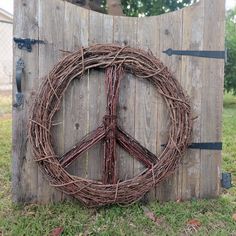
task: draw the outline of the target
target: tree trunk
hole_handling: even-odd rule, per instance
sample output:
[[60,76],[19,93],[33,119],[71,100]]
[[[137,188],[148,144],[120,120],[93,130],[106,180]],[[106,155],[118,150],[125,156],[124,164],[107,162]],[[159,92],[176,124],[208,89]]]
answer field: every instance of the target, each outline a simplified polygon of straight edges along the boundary
[[87,4],[89,8],[87,9],[90,9],[94,11],[106,14],[107,13],[105,9],[101,7],[101,0],[87,0]]
[[107,0],[107,5],[108,13],[109,15],[122,16],[124,15],[122,7],[121,0]]
[[102,8],[100,2],[102,1],[98,0],[65,0],[67,1],[84,8],[92,10],[98,12],[102,13],[106,13],[106,10]]
[[101,6],[101,0],[65,0],[74,4],[82,7],[88,9],[98,12],[111,15],[122,16],[124,15],[122,7],[121,0],[107,0],[107,11],[103,8]]

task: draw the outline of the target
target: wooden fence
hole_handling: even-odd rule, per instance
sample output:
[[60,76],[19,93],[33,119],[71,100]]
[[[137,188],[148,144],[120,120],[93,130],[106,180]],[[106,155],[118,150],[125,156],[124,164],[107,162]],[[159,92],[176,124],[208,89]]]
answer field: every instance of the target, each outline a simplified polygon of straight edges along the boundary
[[[187,8],[158,16],[138,18],[106,15],[84,9],[61,0],[16,0],[14,12],[14,37],[45,40],[46,44],[34,44],[31,54],[14,46],[14,64],[21,57],[25,63],[23,83],[24,105],[13,109],[13,202],[35,202],[44,203],[65,200],[64,194],[49,186],[33,159],[30,145],[27,138],[27,126],[31,104],[40,84],[42,77],[46,75],[57,61],[64,56],[64,51],[72,51],[81,46],[85,47],[97,43],[116,43],[149,50],[163,61],[179,81],[191,99],[195,119],[193,130],[193,142],[221,142],[221,136],[224,60],[186,56],[169,56],[161,52],[169,48],[180,50],[224,50],[224,20],[225,8],[223,0],[203,0]],[[63,106],[54,119],[54,126],[52,131],[54,147],[59,155],[65,153],[87,133],[97,127],[100,123],[105,111],[106,99],[104,88],[104,72],[91,71],[81,80],[74,80],[69,87],[63,100]],[[161,97],[149,83],[136,79],[132,75],[127,74],[121,85],[118,111],[119,115],[119,122],[125,130],[151,151],[157,154],[161,152],[161,145],[167,141],[167,131],[169,117]],[[211,150],[189,149],[176,173],[151,191],[148,195],[149,199],[170,200],[214,197],[220,194],[221,158],[221,150]],[[71,166],[68,171],[74,175],[78,175],[91,179],[101,179],[102,167],[103,143],[97,145]],[[143,166],[124,151],[119,149],[118,171],[120,180],[131,178],[142,171]],[[13,96],[15,96],[16,89],[14,84]]]

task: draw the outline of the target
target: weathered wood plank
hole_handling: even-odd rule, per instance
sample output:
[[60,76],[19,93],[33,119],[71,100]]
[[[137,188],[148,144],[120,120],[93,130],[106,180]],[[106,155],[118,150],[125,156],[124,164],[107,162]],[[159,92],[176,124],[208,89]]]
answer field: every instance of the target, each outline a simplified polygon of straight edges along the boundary
[[[135,101],[136,96],[135,94],[136,80],[131,74],[127,74],[121,81],[119,101],[118,110],[118,124],[127,132],[134,137],[135,133],[135,105],[136,99]],[[114,42],[122,45],[137,46],[137,19],[129,17],[114,17]],[[117,162],[119,178],[121,181],[127,179],[132,178],[134,174],[134,166],[136,161],[128,153],[122,149],[118,147],[117,151],[118,153],[118,162]]]
[[[89,109],[88,113],[89,121],[89,131],[95,130],[98,126],[102,124],[106,109],[106,102],[105,79],[105,75],[104,71],[92,70],[89,74],[89,89],[88,93]],[[93,11],[90,11],[89,42],[90,45],[98,43],[112,43],[113,39],[113,17],[104,15]],[[103,141],[94,146],[93,148],[88,151],[88,179],[102,180],[103,162],[104,154],[104,150]]]
[[[149,81],[141,79],[137,79],[136,83],[135,122],[135,138],[144,146],[149,149],[152,153],[157,154],[157,142],[156,142],[158,134],[158,116],[157,111],[158,101],[160,98],[157,93],[155,88],[151,85]],[[159,18],[155,17],[148,18],[142,17],[144,18],[138,18],[138,28],[137,35],[138,43],[140,47],[147,51],[151,51],[156,57],[159,53]],[[144,170],[145,167],[139,162],[134,162],[134,175],[136,175]],[[155,199],[155,188],[152,189],[147,196],[149,200]],[[149,37],[146,36],[149,35]]]
[[[67,89],[65,93],[64,100],[63,112],[64,120],[64,148],[65,152],[69,150],[77,143],[86,135],[88,131],[87,127],[88,121],[88,101],[87,97],[88,91],[88,76],[84,75],[80,80],[76,79],[73,80]],[[88,24],[89,20],[88,15],[88,11],[81,9],[81,8],[66,2],[65,3],[65,12],[64,35],[64,51],[73,51],[77,49],[82,46],[88,46]],[[86,177],[86,172],[87,154],[84,154],[83,156],[73,162],[71,166],[68,168],[68,172],[74,175]]]
[[[161,52],[169,48],[177,49],[181,50],[182,46],[182,10],[169,13],[160,16],[161,20],[160,21],[160,52]],[[175,200],[179,198],[178,186],[179,170],[176,170],[176,173],[168,178],[168,179],[157,186],[156,197],[161,201]],[[181,57],[175,56],[170,57],[163,53],[161,53],[160,58],[162,61],[169,69],[174,75],[177,80],[180,80],[181,76],[181,68],[182,64]],[[158,106],[158,111],[161,115],[158,122],[161,128],[161,133],[160,138],[161,144],[166,143],[167,139],[169,119],[168,111],[164,103],[160,102]]]
[[[194,114],[199,117],[194,121],[193,142],[208,142],[221,141],[221,122],[224,66],[223,60],[173,56],[169,57],[161,52],[169,48],[180,49],[205,50],[224,50],[224,1],[220,0],[215,1],[203,0],[191,7],[182,10],[156,17],[145,18],[114,17],[88,11],[60,0],[37,0],[33,1],[25,0],[17,0],[15,4],[15,14],[14,35],[18,37],[38,38],[47,41],[46,45],[34,45],[31,53],[14,48],[14,63],[22,56],[26,65],[23,86],[25,101],[23,108],[13,109],[13,200],[17,202],[37,202],[46,203],[52,201],[58,201],[64,198],[62,194],[51,188],[38,169],[32,158],[31,148],[27,140],[27,125],[29,113],[29,108],[40,83],[40,78],[46,75],[62,55],[61,49],[71,51],[80,46],[85,46],[97,43],[109,43],[113,42],[151,50],[154,54],[160,58],[180,82],[191,98]],[[104,72],[91,71],[79,81],[75,79],[69,87],[64,97],[61,110],[56,114],[52,123],[56,124],[52,130],[53,144],[57,154],[61,154],[70,148],[88,132],[94,129],[101,124],[106,105],[106,96],[104,82]],[[121,84],[118,111],[118,121],[119,125],[153,152],[160,153],[161,149],[160,145],[166,143],[169,119],[168,113],[162,99],[148,82],[136,79],[131,75],[126,75]],[[156,191],[151,191],[148,199],[170,200],[217,196],[220,191],[220,165],[221,151],[189,150],[176,174],[157,186]],[[100,180],[102,175],[103,146],[99,143],[68,169],[70,173],[88,178]],[[143,166],[119,147],[118,152],[118,164],[120,181],[131,178],[142,170]]]
[[[34,162],[31,150],[27,137],[27,130],[28,120],[31,104],[32,106],[32,99],[38,86],[38,46],[34,45],[32,53],[31,53],[18,49],[15,44],[14,49],[14,69],[16,67],[16,63],[19,58],[23,58],[25,65],[24,74],[22,84],[22,91],[24,94],[24,103],[22,107],[17,108],[13,108],[13,135],[12,142],[13,174],[12,178],[13,196],[13,201],[17,203],[30,202],[37,202],[37,193],[38,171],[36,163]],[[38,39],[38,1],[23,0],[14,1],[14,36],[17,37]],[[15,96],[16,88],[15,81],[13,78],[13,105],[15,100]],[[14,76],[15,74],[15,69],[14,70]]]
[[[222,135],[221,136],[222,130],[221,124],[222,120],[223,94],[224,60],[210,59],[203,59],[204,66],[203,70],[204,76],[202,80],[202,92],[201,96],[202,100],[201,113],[201,142],[214,142],[221,141]],[[204,41],[203,48],[206,50],[224,50],[224,36],[225,0],[219,0],[214,1],[206,0],[202,0],[202,4],[204,4]],[[221,151],[201,150],[201,158],[200,191],[200,197],[216,197],[220,192],[220,178],[221,172],[220,168],[221,156]]]
[[[62,57],[62,53],[59,51],[63,49],[64,33],[64,26],[65,6],[65,2],[56,0],[48,1],[44,0],[40,0],[39,3],[39,38],[47,42],[47,44],[40,46],[39,51],[39,77],[41,78],[47,74],[58,61]],[[52,133],[53,145],[57,154],[59,155],[64,153],[64,124],[63,109],[59,109],[61,110],[54,116],[53,123],[60,123],[52,128]],[[38,201],[44,203],[52,201],[57,201],[61,200],[62,194],[57,191],[48,184],[48,181],[44,177],[41,172],[39,172],[38,179]]]
[[[181,84],[190,98],[193,111],[193,117],[197,117],[194,121],[193,128],[192,142],[200,142],[201,126],[201,94],[203,74],[202,69],[202,59],[194,57],[182,57],[182,73]],[[190,7],[183,9],[183,50],[203,50],[203,41],[204,15],[203,6],[199,1],[198,3]],[[184,157],[182,166],[181,191],[181,199],[190,199],[199,197],[200,177],[200,150],[196,149],[189,149]]]

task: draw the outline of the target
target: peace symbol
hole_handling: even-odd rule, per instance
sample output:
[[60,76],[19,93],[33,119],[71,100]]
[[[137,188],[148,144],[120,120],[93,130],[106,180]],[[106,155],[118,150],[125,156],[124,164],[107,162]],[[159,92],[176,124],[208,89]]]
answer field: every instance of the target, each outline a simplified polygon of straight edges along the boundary
[[[30,117],[29,130],[29,136],[33,151],[34,157],[49,180],[51,185],[68,194],[73,196],[88,206],[100,206],[115,203],[127,204],[135,202],[139,199],[154,186],[174,172],[190,141],[192,129],[192,123],[190,102],[178,82],[161,62],[151,54],[139,49],[135,49],[130,47],[124,47],[117,45],[94,45],[87,48],[83,48],[70,54],[60,61],[44,79],[35,100]],[[76,145],[62,156],[58,157],[53,149],[50,132],[53,117],[60,108],[62,96],[63,96],[67,87],[74,78],[79,78],[88,70],[93,68],[100,68],[105,69],[105,81],[107,96],[107,101],[106,112],[103,118],[103,123],[96,129],[87,135]],[[148,80],[162,96],[169,111],[171,122],[169,129],[169,139],[166,146],[159,157],[152,153],[126,132],[117,123],[117,107],[120,83],[124,72],[131,73],[137,77]],[[70,175],[66,170],[67,167],[89,149],[101,140],[104,140],[104,151],[103,176],[102,181],[89,180],[78,176]],[[117,175],[117,161],[116,148],[118,144],[132,156],[142,163],[147,168],[143,172],[131,179],[120,181]]]
[[117,124],[117,106],[120,83],[123,74],[122,67],[118,68],[117,66],[111,66],[106,68],[106,79],[105,81],[107,93],[107,102],[106,113],[103,118],[103,124],[93,131],[79,142],[75,147],[66,153],[60,158],[59,162],[64,168],[69,166],[75,159],[79,157],[90,148],[101,140],[105,141],[105,145],[103,171],[103,184],[114,184],[118,182],[117,173],[117,161],[116,150],[115,150],[117,143],[123,148],[131,155],[135,158],[143,163],[145,167],[151,168],[155,164],[158,159],[157,157],[144,147],[136,140],[123,130]]

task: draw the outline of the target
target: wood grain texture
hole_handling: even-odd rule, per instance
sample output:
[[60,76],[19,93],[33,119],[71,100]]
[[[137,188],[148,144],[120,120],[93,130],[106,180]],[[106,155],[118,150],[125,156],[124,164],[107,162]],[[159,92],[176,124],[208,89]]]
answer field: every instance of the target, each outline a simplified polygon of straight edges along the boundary
[[[87,134],[88,130],[87,123],[88,125],[88,106],[89,106],[87,97],[88,95],[88,76],[84,75],[80,80],[76,79],[72,81],[67,90],[64,97],[63,111],[64,123],[64,151],[67,152],[76,144]],[[65,11],[64,34],[64,51],[73,51],[80,48],[88,45],[88,39],[89,17],[88,11],[85,11],[80,8],[66,2],[65,3]],[[83,156],[73,162],[68,168],[69,173],[83,177],[86,177],[87,173],[87,154],[84,154]],[[79,15],[81,17],[75,17]]]
[[[13,108],[13,127],[12,150],[12,156],[13,162],[12,166],[13,170],[12,183],[12,187],[13,201],[17,203],[28,202],[37,202],[38,169],[36,164],[33,159],[30,146],[27,137],[27,128],[31,102],[39,83],[38,78],[38,70],[39,66],[38,59],[38,46],[34,45],[32,53],[20,50],[14,45],[14,79],[15,77],[16,62],[20,58],[24,59],[25,67],[22,80],[22,91],[24,94],[24,105],[18,108]],[[38,22],[37,16],[39,8],[38,1],[24,0],[14,1],[14,36],[17,37],[38,39],[39,35]],[[14,105],[16,89],[15,81],[13,78],[13,103]]]
[[[196,117],[193,124],[193,129],[192,142],[201,142],[201,98],[202,80],[205,80],[203,73],[203,62],[202,58],[192,57],[182,57],[182,69],[181,84],[186,92],[190,96],[193,113],[193,117]],[[182,50],[203,50],[204,19],[203,5],[199,2],[193,6],[183,9],[183,39]],[[199,149],[189,149],[184,157],[182,165],[180,168],[180,175],[182,171],[182,176],[180,176],[181,190],[181,199],[190,199],[199,197],[200,179],[200,155],[201,153]]]
[[[152,152],[152,153],[157,154],[157,144],[156,140],[158,139],[158,116],[157,112],[158,102],[160,98],[153,85],[152,86],[148,80],[136,79],[135,116],[135,137],[141,144]],[[159,17],[154,17],[148,18],[142,17],[144,18],[138,18],[138,26],[137,37],[139,46],[144,50],[152,52],[155,56],[159,57],[159,49],[160,43],[159,38],[160,34],[159,29]],[[137,162],[134,165],[134,175],[141,173],[145,167],[141,163]],[[155,187],[147,196],[149,200],[155,199]],[[147,37],[147,35],[152,35],[152,37]]]
[[[119,101],[118,110],[118,124],[127,132],[134,137],[135,133],[134,134],[135,126],[135,112],[136,94],[135,96],[136,90],[136,79],[130,74],[126,74],[122,80],[121,80]],[[137,46],[137,19],[129,17],[114,17],[114,42],[122,45]],[[132,158],[127,152],[122,149],[118,147],[117,151],[118,153],[118,160],[117,162],[119,178],[121,180],[132,178],[134,175],[134,165],[138,162]]]
[[[23,89],[25,96],[24,106],[13,110],[13,202],[34,202],[45,203],[63,200],[65,196],[49,186],[48,182],[44,178],[32,158],[31,148],[28,142],[26,133],[28,118],[34,95],[38,88],[42,77],[46,75],[63,55],[62,50],[72,51],[81,46],[86,46],[98,43],[115,43],[151,50],[153,54],[161,59],[179,81],[190,97],[193,109],[193,116],[198,118],[194,121],[193,142],[212,142],[221,141],[221,126],[222,116],[224,63],[222,60],[174,56],[169,57],[161,52],[169,48],[191,50],[224,50],[224,1],[220,0],[213,1],[203,0],[193,6],[174,12],[155,17],[137,18],[105,15],[84,9],[60,0],[16,0],[15,8],[14,36],[45,40],[48,44],[34,45],[31,53],[14,48],[14,64],[22,56],[26,66],[24,74]],[[74,80],[69,87],[64,96],[61,109],[57,113],[53,120],[54,125],[52,129],[53,145],[57,154],[61,154],[68,150],[80,140],[84,135],[93,130],[102,123],[102,118],[105,113],[106,103],[106,97],[104,81],[104,71],[90,71],[80,80]],[[128,133],[157,155],[161,152],[161,144],[166,143],[169,120],[168,112],[162,98],[148,82],[137,78],[127,73],[122,80],[121,84],[118,109],[118,124]],[[180,167],[175,174],[159,185],[147,195],[150,200],[157,199],[161,201],[183,199],[214,197],[220,193],[220,170],[221,152],[206,150],[188,150]],[[88,151],[81,159],[75,161],[67,170],[72,174],[101,181],[102,173],[103,145],[101,142]],[[118,169],[120,181],[131,178],[141,172],[143,168],[142,164],[135,160],[122,149],[118,147]],[[15,83],[13,89],[13,96],[15,92]]]
[[[221,141],[222,135],[222,120],[223,98],[224,60],[208,59],[203,59],[204,66],[203,68],[204,78],[202,82],[201,99],[202,97],[201,116],[201,142],[217,142]],[[219,0],[214,1],[205,0],[201,0],[204,8],[204,39],[203,48],[206,50],[224,50],[224,26],[225,12],[224,8],[225,0]],[[221,157],[221,151],[201,150],[201,159],[200,190],[200,197],[207,198],[216,196],[220,193]]]
[[[89,131],[95,130],[98,126],[102,124],[103,120],[106,110],[106,103],[105,78],[105,71],[92,70],[89,74],[89,89],[88,93],[89,109],[88,113],[89,121]],[[90,15],[89,38],[89,43],[90,45],[98,43],[113,43],[113,17],[104,15],[90,10]],[[88,152],[88,179],[102,180],[103,167],[104,149],[104,142],[102,141],[94,146]]]
[[[178,10],[178,11],[165,14],[160,16],[160,52],[161,52],[169,48],[173,48],[177,50],[181,50],[182,46],[182,10]],[[164,181],[157,186],[156,197],[161,201],[174,200],[179,198],[179,189],[178,184],[179,176],[179,170],[176,170],[176,173],[168,178],[168,179]],[[172,72],[176,79],[180,81],[181,77],[182,67],[182,58],[179,56],[172,56],[170,57],[165,54],[161,53],[160,58],[162,61],[169,69]],[[160,125],[161,129],[161,133],[160,138],[162,144],[167,142],[168,127],[169,121],[169,117],[167,109],[164,103],[161,101],[158,107],[158,111],[161,115],[158,121]]]
[[[47,75],[52,68],[58,61],[62,56],[61,50],[63,49],[64,35],[64,28],[65,6],[65,2],[56,0],[49,1],[43,0],[39,0],[39,38],[47,42],[45,45],[41,45],[39,49],[39,77],[42,78]],[[53,127],[52,131],[52,135],[53,145],[57,154],[59,155],[64,153],[64,126],[65,122],[63,114],[63,109],[60,109],[54,118],[52,122],[58,124]],[[38,177],[38,201],[44,203],[52,201],[61,201],[62,194],[50,186],[48,182],[40,170]]]

